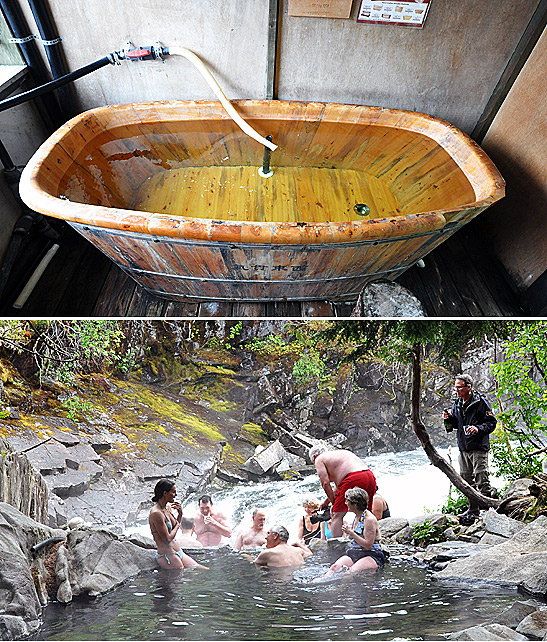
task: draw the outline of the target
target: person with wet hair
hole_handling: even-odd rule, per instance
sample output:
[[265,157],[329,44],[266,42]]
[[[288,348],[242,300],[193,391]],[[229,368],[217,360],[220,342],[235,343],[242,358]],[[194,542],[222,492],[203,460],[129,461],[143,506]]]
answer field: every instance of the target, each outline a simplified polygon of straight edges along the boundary
[[182,548],[202,548],[202,544],[197,539],[193,531],[194,527],[194,520],[195,519],[183,516],[180,521],[180,527],[176,537],[176,539]]
[[157,547],[157,559],[160,567],[166,569],[177,569],[195,567],[206,568],[182,551],[181,547],[176,538],[179,532],[182,516],[182,507],[176,499],[177,492],[174,483],[167,479],[161,479],[156,484],[152,500],[154,505],[149,514],[149,524],[151,532]]

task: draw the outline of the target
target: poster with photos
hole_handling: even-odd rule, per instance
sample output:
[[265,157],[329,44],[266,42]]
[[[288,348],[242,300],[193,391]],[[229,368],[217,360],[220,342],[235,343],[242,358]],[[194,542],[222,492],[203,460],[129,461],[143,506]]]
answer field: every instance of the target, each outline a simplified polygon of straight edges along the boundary
[[431,0],[404,1],[388,0],[361,0],[357,20],[358,23],[376,24],[387,24],[419,28],[423,27],[427,15]]

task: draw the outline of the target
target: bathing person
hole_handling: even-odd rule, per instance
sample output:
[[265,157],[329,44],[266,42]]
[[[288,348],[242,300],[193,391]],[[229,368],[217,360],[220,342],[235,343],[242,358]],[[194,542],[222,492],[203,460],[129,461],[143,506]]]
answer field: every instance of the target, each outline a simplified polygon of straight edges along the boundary
[[310,556],[311,552],[300,546],[288,544],[289,534],[286,528],[281,525],[277,525],[270,528],[266,535],[266,550],[262,551],[253,562],[261,566],[272,567],[282,567],[297,566],[303,563],[304,559]]
[[264,529],[266,517],[265,511],[260,508],[253,509],[251,525],[247,527],[241,525],[237,533],[234,548],[237,550],[245,550],[257,548],[263,546],[266,542],[266,534]]
[[176,536],[176,540],[182,548],[201,548],[202,544],[197,539],[193,531],[194,525],[194,518],[182,517],[180,521],[180,525],[179,530]]
[[386,501],[382,496],[378,494],[378,488],[377,486],[373,499],[371,512],[373,513],[377,520],[384,519],[391,516],[389,507]]
[[232,529],[227,525],[227,519],[222,512],[213,509],[213,501],[209,495],[204,495],[198,499],[198,504],[199,510],[195,517],[194,530],[198,540],[203,546],[217,546],[223,543],[224,539],[230,537],[232,533]]
[[364,461],[350,451],[342,449],[328,450],[322,443],[309,448],[309,457],[316,469],[322,486],[327,496],[321,505],[322,509],[332,503],[332,537],[341,537],[344,514],[347,512],[344,493],[350,488],[359,487],[367,491],[369,498],[369,505],[367,509],[371,510],[373,497],[376,489],[376,480],[373,473],[367,467]]
[[[180,527],[182,516],[182,509],[180,503],[175,501],[176,493],[175,484],[167,479],[162,479],[155,485],[153,501],[155,503],[149,514],[149,523],[152,535],[157,547],[157,557],[159,566],[165,569],[176,569],[192,567],[206,568],[198,563],[188,555],[183,552],[180,545],[175,539]],[[175,517],[173,510],[178,513]]]
[[[489,497],[496,497],[498,492],[490,485],[488,463],[488,451],[490,447],[489,434],[494,431],[497,422],[489,404],[483,396],[473,389],[473,380],[468,374],[457,374],[454,387],[457,397],[453,403],[451,412],[444,412],[443,416],[447,431],[456,430],[459,453],[460,474],[462,478],[481,493]],[[461,523],[467,525],[473,523],[480,513],[478,505],[470,501],[468,510],[460,516]]]
[[321,522],[312,523],[311,518],[319,509],[319,502],[314,498],[308,498],[303,501],[302,506],[304,509],[304,514],[298,522],[297,537],[298,541],[307,545],[312,539],[321,537]]
[[321,579],[327,578],[339,570],[343,569],[350,573],[368,570],[374,571],[385,566],[385,555],[376,542],[381,538],[377,519],[367,508],[369,501],[368,493],[361,488],[355,487],[346,491],[345,498],[348,510],[355,513],[355,517],[352,527],[344,523],[342,527],[344,534],[350,537],[351,541],[345,555],[341,557],[332,565],[327,573]]

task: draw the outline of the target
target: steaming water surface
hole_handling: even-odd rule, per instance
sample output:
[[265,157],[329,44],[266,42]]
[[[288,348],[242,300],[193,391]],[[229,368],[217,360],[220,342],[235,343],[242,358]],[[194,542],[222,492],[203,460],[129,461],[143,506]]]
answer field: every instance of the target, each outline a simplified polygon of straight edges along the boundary
[[[395,550],[387,567],[377,573],[335,578],[325,583],[312,583],[313,579],[323,574],[334,560],[331,552],[318,552],[299,569],[259,569],[226,545],[220,549],[191,552],[194,557],[211,569],[186,571],[181,574],[160,570],[144,574],[112,593],[92,602],[77,602],[66,607],[51,605],[45,610],[45,624],[35,639],[86,640],[347,640],[439,639],[442,633],[458,630],[483,622],[501,612],[516,600],[516,592],[488,588],[466,589],[437,583],[430,572],[400,550]],[[422,450],[409,453],[387,454],[365,459],[377,476],[380,491],[387,499],[394,516],[412,517],[424,513],[424,506],[434,511],[444,502],[449,489],[447,477],[429,464]],[[302,499],[310,495],[323,497],[316,474],[299,481],[257,483],[213,492],[215,505],[230,516],[234,525],[249,518],[253,505],[265,507],[268,517],[267,524],[285,523],[293,533],[300,515]],[[190,498],[184,513],[192,516],[196,510],[195,498]],[[147,533],[147,526],[137,529]]]

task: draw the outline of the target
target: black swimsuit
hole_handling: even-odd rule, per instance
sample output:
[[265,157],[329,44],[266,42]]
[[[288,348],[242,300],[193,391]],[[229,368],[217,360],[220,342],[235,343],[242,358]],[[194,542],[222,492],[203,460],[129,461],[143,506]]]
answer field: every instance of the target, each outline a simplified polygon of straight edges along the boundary
[[316,530],[310,531],[306,528],[305,517],[302,517],[303,523],[303,539],[306,544],[309,543],[310,540],[321,536],[320,527],[318,523]]

